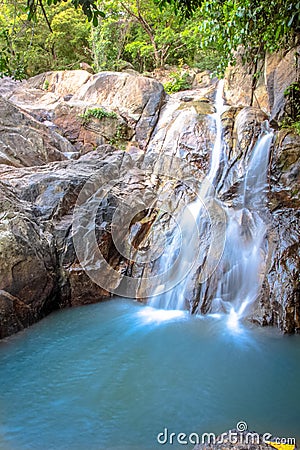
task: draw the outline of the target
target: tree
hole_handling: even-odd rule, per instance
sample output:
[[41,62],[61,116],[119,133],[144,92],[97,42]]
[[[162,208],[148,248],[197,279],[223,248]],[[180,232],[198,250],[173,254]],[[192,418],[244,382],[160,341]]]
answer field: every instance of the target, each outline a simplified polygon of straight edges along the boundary
[[199,28],[201,35],[201,48],[206,51],[213,49],[217,51],[220,57],[220,63],[219,67],[221,74],[230,62],[234,62],[234,52],[242,44],[245,49],[245,59],[256,64],[258,60],[264,56],[266,51],[273,52],[283,48],[287,48],[295,42],[300,32],[300,0],[179,0],[156,0],[162,9],[171,3],[175,12],[194,16],[197,12],[201,18],[199,22]]
[[52,32],[49,31],[49,26],[45,21],[41,10],[36,11],[36,21],[27,21],[26,1],[19,1],[17,5],[13,0],[3,0],[0,12],[0,26],[2,31],[0,35],[0,74],[11,76],[18,79],[34,75],[43,71],[78,67],[81,61],[91,62],[91,52],[89,48],[90,26],[85,15],[73,7],[70,1],[62,2],[50,7],[45,4],[45,10]]
[[[45,7],[45,5],[51,6],[52,5],[58,5],[64,1],[64,2],[67,0],[27,0],[28,20],[35,20],[37,16],[38,11],[40,9],[48,25],[50,31],[52,31],[51,26]],[[96,0],[71,0],[71,4],[76,8],[81,7],[83,12],[87,17],[90,22],[91,20],[96,27],[98,24],[98,17],[100,16],[104,17],[104,13],[97,7]]]
[[156,67],[163,67],[166,63],[177,64],[180,59],[187,63],[192,63],[199,46],[200,38],[199,29],[192,20],[184,20],[174,14],[172,6],[168,6],[161,11],[153,0],[145,2],[138,0],[122,0],[118,1],[106,1],[101,4],[105,14],[105,18],[101,19],[99,26],[93,32],[93,48],[95,55],[95,65],[97,69],[117,69],[124,66],[125,62],[129,62],[139,71],[151,70]]

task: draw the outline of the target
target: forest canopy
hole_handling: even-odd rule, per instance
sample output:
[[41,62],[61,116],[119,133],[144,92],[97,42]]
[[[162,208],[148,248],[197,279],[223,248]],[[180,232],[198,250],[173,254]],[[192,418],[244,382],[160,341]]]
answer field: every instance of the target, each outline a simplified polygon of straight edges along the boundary
[[272,52],[282,48],[288,48],[296,43],[299,38],[300,28],[300,0],[267,1],[235,0],[101,0],[0,0],[0,74],[20,79],[48,70],[79,68],[80,62],[85,62],[93,66],[94,70],[119,70],[130,67],[143,73],[167,65],[179,65],[186,64],[222,74],[229,62],[234,63],[234,52],[242,44],[245,49],[245,59],[254,63],[265,55],[266,51]]

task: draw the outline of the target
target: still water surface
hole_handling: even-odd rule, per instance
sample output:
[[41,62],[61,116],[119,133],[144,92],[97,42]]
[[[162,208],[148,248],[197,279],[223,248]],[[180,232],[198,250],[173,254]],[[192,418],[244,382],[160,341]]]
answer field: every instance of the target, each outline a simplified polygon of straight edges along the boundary
[[192,448],[193,446],[158,445],[156,435],[166,428],[171,432],[198,433],[210,432],[219,433],[234,427],[241,420],[246,421],[250,429],[262,433],[269,432],[275,436],[300,437],[300,340],[298,336],[283,337],[276,330],[244,327],[231,322],[231,328],[223,317],[191,317],[184,312],[159,311],[122,298],[99,304],[57,312],[27,330],[0,343],[0,450],[7,450],[96,450],[105,449],[116,450],[170,448]]

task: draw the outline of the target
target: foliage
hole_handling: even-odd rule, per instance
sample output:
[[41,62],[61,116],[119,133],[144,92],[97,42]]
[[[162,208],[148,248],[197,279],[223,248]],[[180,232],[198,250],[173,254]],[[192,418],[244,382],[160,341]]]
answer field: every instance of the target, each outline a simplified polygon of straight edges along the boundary
[[91,52],[89,48],[90,25],[84,15],[73,8],[71,1],[59,3],[55,6],[45,8],[52,31],[51,34],[40,10],[36,12],[37,23],[27,21],[26,4],[25,0],[18,2],[17,8],[14,0],[4,0],[0,13],[0,28],[4,31],[0,32],[0,73],[19,79],[49,70],[55,70],[78,67],[81,61],[91,63]]
[[189,89],[191,88],[190,77],[188,73],[186,72],[179,71],[175,71],[170,74],[171,81],[167,82],[163,85],[165,90],[168,94],[177,92],[183,90]]
[[199,50],[195,55],[194,61],[193,63],[193,67],[197,68],[201,71],[208,70],[214,73],[215,72],[217,71],[219,65],[220,59],[219,55],[215,50],[211,49],[206,49],[208,50]]
[[190,17],[193,15],[194,11],[198,9],[201,5],[203,2],[203,0],[156,0],[156,4],[162,9],[167,6],[165,5],[171,4],[174,9],[174,13],[182,15],[185,17]]
[[91,46],[93,55],[94,67],[97,72],[103,70],[120,70],[127,66],[124,60],[124,48],[127,42],[128,37],[130,33],[131,24],[126,17],[122,16],[120,8],[118,6],[117,2],[111,1],[107,1],[102,4],[102,7],[105,13],[105,19],[101,20],[99,26],[92,29],[91,38]]
[[45,44],[50,48],[54,48],[56,61],[55,66],[56,69],[64,69],[68,67],[74,67],[74,64],[79,64],[80,61],[91,62],[91,56],[89,48],[90,26],[87,22],[86,18],[79,12],[70,7],[70,2],[64,5],[61,5],[56,9],[55,14],[51,19],[51,25],[53,32],[49,34]]
[[173,9],[180,13],[184,10],[195,18],[199,18],[199,28],[201,36],[201,47],[203,51],[214,50],[218,53],[220,58],[219,73],[223,73],[229,62],[234,62],[234,53],[241,44],[245,49],[245,60],[250,61],[255,65],[260,58],[264,56],[266,51],[274,52],[281,48],[288,47],[295,39],[300,30],[300,0],[263,0],[259,1],[245,0],[155,0],[162,6],[173,4]]
[[286,107],[288,115],[292,121],[295,121],[300,120],[300,83],[298,82],[294,82],[285,90],[284,95],[286,99]]
[[48,90],[49,86],[49,82],[47,79],[44,81],[43,88],[44,90]]
[[167,64],[176,64],[181,57],[188,65],[193,63],[198,50],[200,37],[199,28],[193,20],[186,20],[174,15],[173,8],[169,6],[160,11],[153,0],[143,2],[136,0],[111,1],[107,0],[101,3],[106,17],[100,21],[100,26],[93,31],[93,50],[95,57],[94,65],[97,70],[117,70],[127,65],[141,72],[150,71],[157,67],[161,67]]
[[78,68],[80,62],[93,63],[95,70],[121,70],[125,68],[133,68],[141,72],[150,71],[165,64],[176,65],[180,59],[191,66],[196,62],[199,51],[200,34],[197,21],[184,19],[174,15],[173,8],[169,5],[161,12],[153,0],[142,2],[138,0],[128,0],[116,1],[112,0],[90,1],[85,4],[87,8],[91,7],[92,14],[101,9],[101,14],[96,14],[99,25],[93,28],[87,19],[94,21],[89,12],[86,17],[80,10],[80,5],[84,9],[85,0],[42,0],[2,0],[0,15],[0,54],[0,73],[18,78],[34,75],[44,71]]
[[2,0],[0,15],[0,76],[7,75],[20,79],[46,70],[76,68],[82,60],[90,64],[93,59],[95,70],[119,70],[129,66],[139,71],[150,71],[165,64],[176,65],[180,59],[190,65],[195,65],[203,69],[217,69],[219,75],[223,73],[229,62],[234,63],[235,52],[241,44],[245,49],[244,59],[253,63],[256,70],[258,60],[268,51],[272,52],[290,46],[300,32],[300,0],[151,0],[145,1],[135,0]]
[[79,115],[80,118],[83,119],[83,123],[85,124],[89,122],[89,120],[93,118],[97,118],[99,120],[106,118],[111,118],[115,119],[118,117],[116,113],[112,111],[108,111],[102,108],[93,108],[85,111],[83,114]]
[[294,82],[285,90],[284,95],[286,99],[285,113],[286,113],[281,123],[281,128],[290,128],[299,135],[300,133],[300,82]]
[[0,79],[4,76],[10,76],[17,80],[23,79],[26,75],[26,64],[23,57],[22,58],[22,53],[18,52],[14,47],[12,43],[11,35],[10,30],[7,23],[6,18],[0,15]]
[[300,135],[300,121],[296,121],[298,122],[294,122],[291,126],[295,132],[299,135]]
[[117,127],[115,136],[110,139],[109,142],[110,145],[116,146],[120,149],[121,149],[125,150],[126,146],[126,136],[124,132],[124,129],[122,125],[118,125]]
[[[203,49],[211,48],[215,48],[218,52],[221,58],[219,68],[221,74],[230,62],[234,61],[234,53],[241,44],[245,48],[244,60],[250,62],[256,66],[259,59],[263,58],[266,51],[273,52],[288,45],[294,34],[292,27],[293,21],[291,21],[290,11],[292,3],[296,9],[296,0],[284,0],[280,2],[273,0],[254,2],[251,0],[227,0],[222,3],[217,3],[210,0],[205,0],[202,5],[201,12],[203,19],[200,24],[200,31],[202,35],[201,45]],[[295,20],[297,16],[292,16]]]
[[[68,0],[27,0],[28,21],[32,20],[36,21],[39,10],[41,11],[47,23],[51,32],[52,29],[51,24],[49,20],[47,15],[46,6],[58,5],[63,2]],[[71,0],[71,4],[76,9],[81,6],[83,13],[87,16],[88,21],[92,21],[94,26],[98,26],[98,17],[104,17],[104,13],[98,9],[97,5],[96,0]]]

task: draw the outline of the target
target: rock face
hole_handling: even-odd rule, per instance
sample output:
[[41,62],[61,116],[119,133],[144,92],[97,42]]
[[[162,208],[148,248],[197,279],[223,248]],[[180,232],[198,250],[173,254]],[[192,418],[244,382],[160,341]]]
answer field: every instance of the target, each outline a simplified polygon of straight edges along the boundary
[[126,117],[128,121],[132,122],[135,132],[135,139],[140,145],[143,150],[148,143],[153,129],[157,122],[159,110],[163,103],[164,99],[164,91],[161,84],[150,78],[140,77],[136,77],[127,73],[123,73],[103,72],[92,77],[87,84],[82,87],[73,98],[72,101],[84,101],[93,104],[98,104],[111,109]]
[[259,323],[276,325],[287,333],[300,332],[300,282],[299,278],[300,262],[299,248],[300,234],[300,219],[299,215],[300,207],[299,187],[300,183],[300,137],[286,130],[282,130],[276,135],[270,168],[271,172],[269,199],[269,206],[271,213],[271,224],[269,236],[270,253],[269,258],[269,269],[266,275],[263,286],[263,293],[256,312],[255,318]]
[[[131,74],[106,72],[94,75],[84,71],[66,71],[43,74],[21,83],[0,79],[0,107],[0,217],[0,338],[27,327],[54,309],[100,301],[123,289],[127,278],[134,281],[126,287],[129,296],[145,299],[158,286],[145,279],[158,273],[159,267],[146,259],[149,249],[159,253],[163,248],[163,238],[170,239],[175,222],[183,207],[194,199],[197,186],[209,169],[211,153],[216,134],[213,103],[216,83],[200,76],[195,89],[166,96],[161,84],[152,79]],[[271,225],[268,235],[268,259],[264,273],[263,286],[251,319],[263,325],[272,324],[289,333],[299,330],[299,188],[299,137],[282,130],[276,136],[270,160],[268,218]],[[221,201],[232,209],[241,207],[240,187],[246,175],[246,168],[261,130],[261,124],[269,117],[258,106],[230,106],[222,116],[225,156],[216,175],[218,180],[217,189]],[[74,226],[79,197],[90,188],[94,193],[84,210],[83,221]],[[196,288],[190,290],[192,311],[200,310],[205,314],[209,309],[208,305],[195,304],[199,282],[193,278]],[[94,282],[93,273],[112,280],[113,289],[106,288],[106,284]],[[101,110],[100,117],[84,118],[91,109]],[[84,218],[91,208],[95,212],[94,225]],[[101,251],[102,259],[91,245],[91,235]],[[118,232],[114,231],[114,223],[118,223]],[[108,265],[116,275],[108,271]]]
[[211,116],[214,112],[213,99],[216,85],[214,81],[208,87],[195,90],[190,90],[187,95],[186,91],[173,94],[169,99],[167,103],[162,109],[157,127],[155,128],[147,149],[147,155],[154,153],[164,155],[175,156],[194,165],[203,172],[207,172],[209,164],[209,157],[212,149],[216,131],[214,120]]
[[56,132],[50,130],[44,125],[35,120],[28,114],[7,101],[0,97],[0,164],[6,164],[16,167],[40,165],[53,161],[62,160],[66,159],[64,153],[74,151],[73,147],[69,142]]
[[[88,151],[103,143],[116,142],[120,140],[127,142],[133,138],[138,144],[141,149],[145,149],[157,121],[160,109],[165,100],[165,93],[162,85],[153,79],[124,73],[105,72],[94,75],[82,70],[74,71],[52,72],[39,75],[21,83],[17,83],[13,86],[6,80],[0,84],[0,89],[5,93],[5,97],[32,114],[39,120],[49,122],[57,126],[58,131],[75,145],[77,150],[81,150]],[[103,121],[93,120],[91,130],[91,123],[85,124],[80,120],[79,115],[92,108],[101,108],[117,114],[117,120],[114,131],[114,122],[111,121],[103,126]]]
[[31,210],[31,205],[25,201],[21,201],[5,183],[0,182],[0,214],[1,218],[0,233],[0,338],[4,337],[28,326],[59,306],[59,298],[57,290],[56,261],[52,237],[42,229]]
[[[89,279],[79,264],[72,242],[72,213],[79,191],[88,179],[109,160],[109,153],[102,152],[86,160],[53,163],[47,166],[27,168],[17,170],[8,166],[1,166],[1,195],[0,212],[1,216],[0,237],[0,300],[0,320],[1,338],[9,335],[38,320],[46,314],[59,307],[89,303],[101,300],[110,295]],[[103,230],[100,223],[97,229],[99,240],[106,240],[106,250],[104,254],[115,268],[118,264],[120,257],[114,248],[110,235]],[[115,152],[111,162],[122,165],[124,152]],[[114,208],[105,204],[107,222],[114,212]],[[115,193],[111,193],[110,198],[113,206]],[[124,171],[128,169],[124,163]]]
[[298,46],[287,52],[283,51],[272,55],[267,55],[265,59],[257,69],[261,71],[261,75],[257,81],[253,78],[254,70],[252,66],[243,64],[242,60],[243,50],[238,50],[237,63],[234,67],[228,67],[225,79],[226,81],[225,89],[226,93],[226,99],[229,104],[235,106],[253,106],[261,108],[263,111],[270,115],[271,120],[279,121],[284,117],[286,105],[285,91],[293,82],[299,82],[298,76],[299,70],[299,60],[296,56],[300,52],[300,47]]

